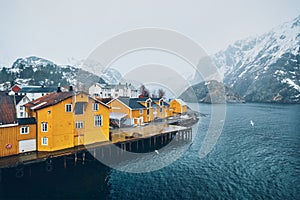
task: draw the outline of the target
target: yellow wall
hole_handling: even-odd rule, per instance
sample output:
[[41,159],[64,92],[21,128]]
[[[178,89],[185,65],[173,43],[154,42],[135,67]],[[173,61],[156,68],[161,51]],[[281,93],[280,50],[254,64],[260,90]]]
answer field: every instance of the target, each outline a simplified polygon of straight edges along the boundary
[[[69,148],[74,146],[74,112],[65,112],[65,104],[72,104],[72,108],[74,110],[75,104],[72,103],[72,97],[67,99],[52,106],[47,107],[36,111],[37,119],[37,151],[54,151],[62,149]],[[48,132],[42,132],[42,122],[48,122]],[[43,136],[48,138],[48,145],[42,145],[42,140]]]
[[[98,142],[108,141],[109,139],[109,117],[110,109],[99,102],[91,98],[77,98],[76,96],[76,101],[79,102],[85,102],[87,103],[84,108],[84,112],[83,115],[74,115],[74,121],[75,136],[74,141],[76,146],[79,145],[83,145],[90,144]],[[94,120],[94,116],[96,116],[97,115],[102,115],[102,126],[95,127]],[[76,129],[75,126],[75,122],[77,121],[81,121],[85,124],[84,125],[82,129]],[[96,111],[93,110],[93,103],[98,103],[99,109]],[[84,94],[83,96],[89,97],[88,96]]]
[[[11,155],[18,154],[18,146],[17,135],[19,132],[19,126],[15,125],[17,126],[7,127],[0,127],[0,157],[7,156]],[[11,144],[12,146],[12,148],[11,149],[7,149],[6,146],[7,144]]]
[[[109,140],[109,117],[110,109],[106,106],[98,102],[99,108],[97,111],[93,111],[93,103],[97,101],[91,98],[87,94],[81,93],[77,95],[64,100],[52,106],[47,107],[30,113],[31,116],[36,116],[37,122],[37,151],[54,151],[69,148],[80,145],[93,143],[105,141]],[[84,110],[83,114],[75,115],[74,109],[75,109],[76,102],[82,102],[86,103],[84,106]],[[94,115],[102,115],[102,126],[95,127],[94,122]],[[82,121],[84,125],[82,129],[76,129],[75,124],[76,121]],[[48,122],[48,132],[42,132],[42,122]],[[66,112],[65,109],[66,104],[72,104],[72,112]],[[42,145],[42,138],[47,136],[48,140],[48,145]]]
[[126,118],[132,118],[132,113],[130,109],[125,105],[123,103],[116,99],[113,100],[107,105],[111,107],[111,112],[122,113],[127,114]]
[[[19,141],[21,140],[36,139],[36,124],[31,124],[29,125],[19,125],[19,130],[17,134],[17,140]],[[29,133],[27,134],[20,134],[20,128],[23,127],[24,127],[27,126],[29,127]]]
[[170,109],[175,113],[183,113],[187,111],[187,106],[185,106],[187,105],[183,106],[175,99],[171,101],[170,104]]
[[[134,119],[133,122],[134,124],[138,124],[138,122],[137,118],[143,117],[143,122],[149,122],[154,120],[154,113],[153,115],[154,108],[149,108],[150,112],[148,116],[147,113],[147,108],[144,108],[142,114],[140,114],[140,110],[139,109],[135,110],[132,110],[118,100],[116,99],[115,99],[108,104],[111,108],[112,112],[122,113],[127,114],[126,118]],[[141,104],[145,106],[146,104],[146,102],[140,102]]]

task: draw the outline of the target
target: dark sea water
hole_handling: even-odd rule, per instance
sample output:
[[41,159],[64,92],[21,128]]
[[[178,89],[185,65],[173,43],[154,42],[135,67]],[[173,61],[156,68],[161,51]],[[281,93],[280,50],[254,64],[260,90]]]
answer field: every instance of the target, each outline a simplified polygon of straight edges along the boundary
[[[55,170],[48,174],[38,173],[29,177],[7,182],[2,181],[2,188],[3,198],[10,198],[10,192],[20,193],[12,196],[21,198],[24,194],[27,198],[62,199],[156,199],[281,199],[300,199],[300,105],[258,104],[248,104],[230,104],[226,106],[226,117],[222,133],[212,151],[204,158],[199,158],[199,151],[205,136],[211,117],[210,105],[200,104],[200,111],[209,115],[200,119],[198,131],[191,146],[180,156],[175,155],[180,151],[175,149],[164,153],[149,155],[138,160],[131,161],[143,166],[144,162],[148,165],[159,161],[160,155],[166,160],[172,157],[180,157],[175,161],[160,170],[142,173],[132,173],[115,170],[98,163],[87,163],[69,169]],[[125,169],[132,166],[128,164]],[[252,127],[250,120],[254,123]]]
[[[114,170],[110,171],[108,184],[110,189],[109,198],[114,199],[199,199],[207,198],[238,199],[300,199],[300,105],[292,105],[253,104],[229,104],[227,107],[227,112],[223,131],[214,149],[206,158],[199,159],[199,150],[209,123],[210,117],[202,118],[200,123],[199,132],[196,137],[192,146],[185,154],[172,164],[160,170],[149,173],[136,174],[120,172]],[[210,114],[210,105],[200,105],[201,112]],[[250,120],[254,121],[254,126],[251,126]]]

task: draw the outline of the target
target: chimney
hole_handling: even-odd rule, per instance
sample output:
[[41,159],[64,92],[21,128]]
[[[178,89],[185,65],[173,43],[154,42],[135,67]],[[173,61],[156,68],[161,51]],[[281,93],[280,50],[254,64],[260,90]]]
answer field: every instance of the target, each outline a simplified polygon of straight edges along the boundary
[[70,92],[73,91],[73,86],[71,85],[70,84],[69,89]]

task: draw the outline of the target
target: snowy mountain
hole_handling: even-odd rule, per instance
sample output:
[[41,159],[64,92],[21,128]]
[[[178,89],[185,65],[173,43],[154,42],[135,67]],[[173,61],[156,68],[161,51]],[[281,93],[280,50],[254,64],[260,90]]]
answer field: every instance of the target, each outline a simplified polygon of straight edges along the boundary
[[269,32],[257,37],[251,37],[244,40],[240,40],[231,45],[226,49],[212,56],[212,59],[224,77],[223,82],[227,85],[231,87],[246,99],[246,101],[261,102],[300,103],[300,16],[291,21],[283,24],[273,29]]
[[0,71],[0,85],[2,85],[2,89],[7,87],[7,85],[19,84],[22,85],[36,85],[55,86],[59,85],[63,86],[67,85],[71,85],[83,87],[89,87],[90,84],[97,82],[104,83],[103,79],[93,74],[74,66],[66,65],[58,65],[48,60],[38,57],[32,56],[30,57],[17,59],[13,64],[11,68],[3,67]]
[[200,83],[194,85],[190,87],[184,92],[181,94],[179,98],[182,99],[187,102],[191,102],[210,103],[225,103],[225,101],[228,103],[243,103],[244,99],[240,96],[232,89],[231,88],[226,86],[222,83],[215,80],[210,80],[212,81],[204,81]]
[[94,72],[100,76],[106,84],[115,85],[120,83],[121,82],[126,82],[119,71],[113,68],[108,68],[104,70],[101,69],[103,69],[102,65],[98,62],[93,60],[78,60],[74,58],[70,58],[68,59],[72,66],[76,66],[87,71]]

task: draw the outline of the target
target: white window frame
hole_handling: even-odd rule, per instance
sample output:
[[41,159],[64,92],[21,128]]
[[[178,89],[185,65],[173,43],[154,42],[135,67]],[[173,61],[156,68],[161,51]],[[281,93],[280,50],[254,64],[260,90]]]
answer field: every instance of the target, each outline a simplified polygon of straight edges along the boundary
[[66,104],[65,107],[65,112],[72,112],[72,104]]
[[23,126],[21,127],[20,128],[20,134],[29,134],[29,126]]
[[41,145],[46,146],[48,146],[48,137],[42,137],[41,140]]
[[48,122],[42,122],[41,125],[41,132],[48,132]]
[[102,115],[95,115],[94,118],[94,125],[95,127],[99,127],[102,126],[103,122]]
[[93,103],[93,111],[98,111],[99,109],[99,103]]
[[75,128],[77,129],[81,129],[85,126],[84,125],[83,121],[76,121],[75,124]]
[[143,114],[143,109],[140,109],[139,112],[141,114]]
[[22,104],[20,107],[20,111],[23,111],[24,110],[24,106]]

